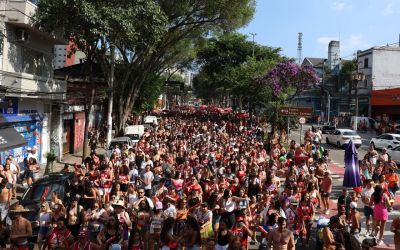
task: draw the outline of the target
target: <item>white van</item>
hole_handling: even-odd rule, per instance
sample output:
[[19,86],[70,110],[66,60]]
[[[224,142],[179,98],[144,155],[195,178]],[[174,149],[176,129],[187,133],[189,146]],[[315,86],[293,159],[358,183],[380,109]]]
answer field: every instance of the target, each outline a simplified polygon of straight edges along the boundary
[[158,125],[158,118],[155,116],[146,116],[144,119],[144,124],[147,124]]
[[132,142],[133,142],[137,143],[144,133],[145,127],[142,125],[131,125],[133,126],[129,126],[125,127],[124,132],[124,136],[127,137],[131,138]]
[[361,122],[365,122],[367,128],[375,128],[375,127],[377,123],[375,120],[369,117],[363,117],[357,116],[359,117],[353,116],[351,118],[351,125],[353,129],[354,127],[354,123],[356,118],[358,128]]

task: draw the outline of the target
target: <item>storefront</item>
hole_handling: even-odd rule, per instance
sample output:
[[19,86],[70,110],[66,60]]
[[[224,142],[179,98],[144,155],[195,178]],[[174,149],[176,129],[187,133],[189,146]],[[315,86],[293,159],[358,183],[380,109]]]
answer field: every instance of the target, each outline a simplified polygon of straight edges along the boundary
[[372,117],[378,120],[382,120],[384,115],[386,119],[393,120],[391,121],[396,121],[400,120],[400,88],[395,88],[391,89],[375,90],[371,91],[371,107]]
[[62,136],[63,154],[70,154],[80,152],[83,148],[84,136],[85,116],[85,112],[76,112],[74,113],[65,113],[63,116],[63,129]]
[[7,126],[21,135],[25,142],[23,144],[17,145],[19,147],[15,147],[3,150],[0,154],[1,160],[6,159],[11,154],[17,162],[22,163],[26,155],[28,154],[26,149],[29,147],[31,148],[35,145],[38,149],[38,161],[42,163],[42,142],[41,137],[43,126],[43,117],[37,114],[31,115],[22,115],[8,114],[4,114],[3,116]]

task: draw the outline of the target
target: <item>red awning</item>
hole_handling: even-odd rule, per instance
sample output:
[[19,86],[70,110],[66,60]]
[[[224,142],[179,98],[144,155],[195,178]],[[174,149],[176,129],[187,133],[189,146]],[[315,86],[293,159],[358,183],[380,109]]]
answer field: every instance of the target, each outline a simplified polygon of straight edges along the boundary
[[395,88],[391,89],[375,90],[371,91],[371,105],[374,106],[394,106],[399,105],[400,107],[400,88]]

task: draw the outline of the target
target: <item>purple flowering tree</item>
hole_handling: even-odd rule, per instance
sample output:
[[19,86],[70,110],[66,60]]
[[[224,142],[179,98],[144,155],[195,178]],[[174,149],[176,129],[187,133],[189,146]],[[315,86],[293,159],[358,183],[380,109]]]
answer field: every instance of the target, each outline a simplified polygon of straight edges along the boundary
[[315,73],[314,69],[310,65],[301,66],[291,61],[284,61],[278,63],[264,75],[260,76],[255,79],[256,84],[263,86],[269,87],[272,91],[273,96],[280,97],[282,93],[289,94],[297,94],[301,92],[309,86],[319,82],[319,77]]
[[[286,129],[287,123],[287,119],[279,114],[279,110],[280,106],[284,105],[286,101],[299,94],[308,87],[319,82],[319,78],[311,66],[301,66],[291,61],[283,61],[278,63],[263,75],[256,78],[254,83],[259,88],[264,90],[263,102],[267,110],[265,113],[270,124],[272,124],[274,128],[273,130],[278,129]],[[296,122],[293,118],[292,122]]]

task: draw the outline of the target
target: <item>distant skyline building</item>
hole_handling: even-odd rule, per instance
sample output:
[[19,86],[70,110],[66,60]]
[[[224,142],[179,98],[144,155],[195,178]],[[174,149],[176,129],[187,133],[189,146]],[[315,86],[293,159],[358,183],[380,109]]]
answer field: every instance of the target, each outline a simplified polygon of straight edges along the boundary
[[340,42],[338,41],[330,41],[328,47],[328,58],[327,63],[330,70],[332,70],[336,68],[340,63]]
[[54,50],[54,62],[53,60],[54,65],[54,69],[57,69],[77,64],[82,62],[86,57],[84,53],[80,51],[76,51],[74,54],[72,51],[74,49],[74,45],[73,42],[69,42],[69,44],[67,45],[55,45]]

